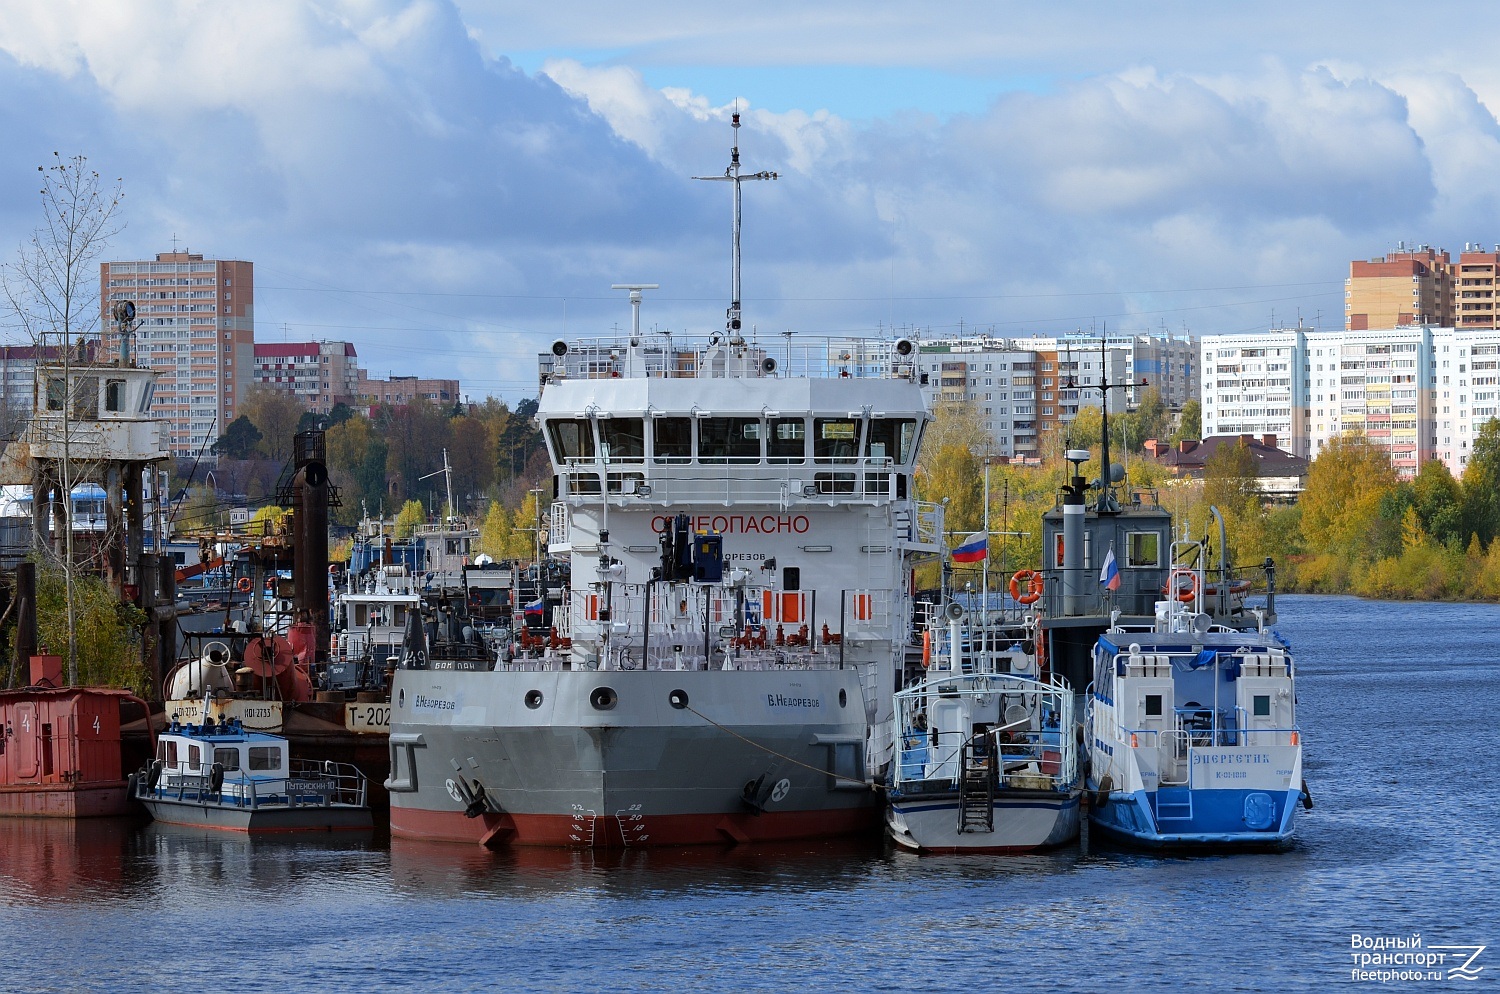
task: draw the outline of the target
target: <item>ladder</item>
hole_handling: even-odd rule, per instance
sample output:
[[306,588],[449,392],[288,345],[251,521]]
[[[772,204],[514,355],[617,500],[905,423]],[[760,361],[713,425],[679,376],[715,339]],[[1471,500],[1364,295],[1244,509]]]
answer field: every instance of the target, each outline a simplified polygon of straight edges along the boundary
[[961,751],[961,772],[959,782],[959,804],[958,833],[993,833],[993,808],[995,781],[994,747],[986,735],[978,735],[966,742]]

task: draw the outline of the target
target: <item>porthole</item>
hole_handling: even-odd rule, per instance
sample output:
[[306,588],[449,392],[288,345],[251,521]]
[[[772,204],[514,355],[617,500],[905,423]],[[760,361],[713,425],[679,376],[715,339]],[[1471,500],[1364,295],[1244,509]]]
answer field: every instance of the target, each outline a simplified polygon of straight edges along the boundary
[[685,691],[677,689],[670,692],[668,696],[669,704],[676,709],[685,709],[688,705],[688,696]]
[[844,689],[840,689],[838,697],[840,707],[843,708],[847,706],[847,694]]
[[618,696],[613,689],[606,687],[598,687],[591,692],[590,703],[597,710],[612,710],[618,702]]
[[538,690],[532,690],[527,692],[524,698],[524,702],[527,708],[534,710],[540,707],[543,702],[543,694]]

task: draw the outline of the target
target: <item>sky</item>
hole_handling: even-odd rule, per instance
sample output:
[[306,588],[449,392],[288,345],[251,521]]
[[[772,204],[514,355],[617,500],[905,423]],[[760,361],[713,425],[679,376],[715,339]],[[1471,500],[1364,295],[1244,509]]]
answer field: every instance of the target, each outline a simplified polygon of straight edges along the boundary
[[256,264],[256,341],[351,340],[370,374],[458,377],[469,398],[536,396],[536,353],[556,338],[608,335],[631,320],[621,283],[656,283],[641,312],[645,328],[706,335],[722,328],[730,294],[730,186],[693,180],[725,170],[736,107],[744,168],[777,172],[778,179],[744,186],[744,322],[754,336],[1053,334],[1079,329],[1215,334],[1293,325],[1340,327],[1347,264],[1407,245],[1500,245],[1499,4],[1458,2],[1424,10],[1398,3],[1176,2],[764,1],[754,5],[476,0],[96,0],[8,0],[0,10],[0,260],[10,261],[41,218],[35,170],[55,153],[80,155],[125,188],[125,224],[105,258],[136,259],[177,248]]

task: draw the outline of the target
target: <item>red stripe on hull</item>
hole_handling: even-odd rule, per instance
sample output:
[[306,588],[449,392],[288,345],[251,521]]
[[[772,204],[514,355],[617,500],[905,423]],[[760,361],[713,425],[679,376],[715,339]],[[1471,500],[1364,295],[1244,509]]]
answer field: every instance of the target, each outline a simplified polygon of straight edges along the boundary
[[393,807],[391,811],[391,835],[404,838],[501,846],[540,846],[607,849],[784,841],[839,837],[877,831],[879,809],[872,806],[831,810],[753,814],[745,813],[642,816],[639,821],[613,816],[598,816],[592,820],[565,815],[485,814],[471,820],[461,812],[443,812]]

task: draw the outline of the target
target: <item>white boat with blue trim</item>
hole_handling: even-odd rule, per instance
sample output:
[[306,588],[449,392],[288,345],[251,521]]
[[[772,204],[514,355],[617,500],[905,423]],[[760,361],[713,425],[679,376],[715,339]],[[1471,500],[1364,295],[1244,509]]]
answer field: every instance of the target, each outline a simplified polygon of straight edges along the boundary
[[146,807],[157,822],[210,829],[256,833],[349,830],[370,830],[373,824],[368,802],[367,779],[358,769],[348,764],[290,759],[286,737],[245,729],[238,720],[183,722],[176,717],[158,738],[155,760],[131,778],[130,793]]
[[890,777],[886,829],[897,843],[916,850],[1022,853],[1065,844],[1078,837],[1081,787],[1073,716],[1074,690],[1060,677],[1039,672],[1036,654],[1024,652],[1022,645],[1034,645],[1035,632],[1018,625],[1005,628],[980,618],[971,627],[963,607],[952,601],[947,606],[947,627],[932,630],[928,640],[931,656],[925,680],[895,694],[900,754]]
[[1090,825],[1121,841],[1151,847],[1186,848],[1280,848],[1291,842],[1299,806],[1312,807],[1302,773],[1302,746],[1294,692],[1295,666],[1287,643],[1263,624],[1248,631],[1213,624],[1211,617],[1192,608],[1208,595],[1202,568],[1174,568],[1167,584],[1172,598],[1158,602],[1154,626],[1112,626],[1095,645],[1093,682],[1088,696],[1085,735],[1090,751]]

